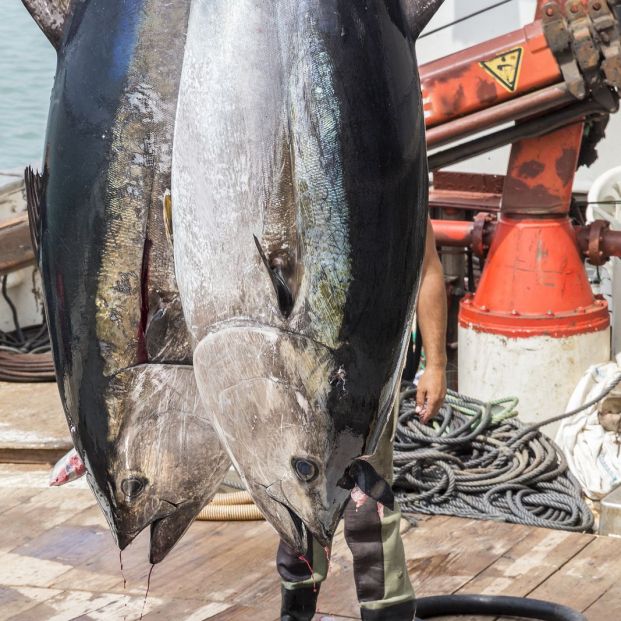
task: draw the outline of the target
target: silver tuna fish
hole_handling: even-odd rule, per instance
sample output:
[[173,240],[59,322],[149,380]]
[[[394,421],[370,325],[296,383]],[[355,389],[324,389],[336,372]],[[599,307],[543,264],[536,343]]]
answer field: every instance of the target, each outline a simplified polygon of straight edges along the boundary
[[156,563],[164,557],[219,486],[230,463],[197,396],[187,332],[174,276],[172,249],[166,233],[164,211],[166,190],[170,187],[172,135],[190,0],[163,3],[158,0],[74,0],[23,0],[58,52],[58,67],[51,101],[43,175],[27,174],[29,211],[44,285],[48,319],[60,392],[74,443],[87,468],[87,477],[106,515],[119,546],[123,548],[151,524],[151,560]]
[[[224,444],[254,499],[281,537],[298,552],[305,551],[307,530],[325,545],[329,544],[354,480],[383,498],[390,495],[365,464],[364,457],[373,454],[392,408],[408,341],[424,248],[428,186],[423,115],[412,32],[398,0],[193,0],[175,129],[172,196],[177,276],[186,320],[195,346],[194,362],[200,393]],[[416,15],[427,20],[428,1]]]

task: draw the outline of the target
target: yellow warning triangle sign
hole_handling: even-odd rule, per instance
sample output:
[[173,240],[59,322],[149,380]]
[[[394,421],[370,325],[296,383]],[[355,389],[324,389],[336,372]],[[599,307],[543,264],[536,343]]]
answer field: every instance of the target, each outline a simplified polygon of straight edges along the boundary
[[505,88],[511,92],[513,92],[517,89],[522,60],[523,54],[523,48],[519,47],[503,53],[489,60],[480,63],[481,66]]

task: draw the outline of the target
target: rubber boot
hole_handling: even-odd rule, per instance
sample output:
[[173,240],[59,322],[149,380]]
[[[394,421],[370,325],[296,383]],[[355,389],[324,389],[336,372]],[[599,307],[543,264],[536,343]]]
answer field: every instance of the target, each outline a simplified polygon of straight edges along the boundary
[[370,609],[361,607],[361,621],[413,621],[415,618],[415,612],[416,608],[415,601],[411,600],[383,608],[375,609]]
[[282,590],[281,621],[312,621],[316,611],[319,588],[305,587],[293,589],[286,589],[283,585]]

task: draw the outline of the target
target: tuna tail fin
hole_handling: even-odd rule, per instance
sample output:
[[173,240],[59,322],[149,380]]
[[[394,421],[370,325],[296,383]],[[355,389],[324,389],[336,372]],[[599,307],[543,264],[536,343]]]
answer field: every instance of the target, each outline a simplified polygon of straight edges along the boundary
[[30,166],[25,169],[25,176],[26,198],[31,240],[35,256],[38,260],[41,230],[41,214],[44,197],[47,175],[45,171],[42,175],[34,171]]
[[404,12],[413,38],[417,38],[443,3],[445,0],[401,0]]
[[253,235],[257,249],[264,264],[267,269],[277,295],[278,303],[282,315],[286,318],[290,315],[294,305],[294,296],[287,282],[284,274],[281,268],[277,265],[272,265],[268,259],[257,237]]
[[57,50],[59,49],[65,24],[72,7],[72,0],[22,0],[25,7],[48,39]]

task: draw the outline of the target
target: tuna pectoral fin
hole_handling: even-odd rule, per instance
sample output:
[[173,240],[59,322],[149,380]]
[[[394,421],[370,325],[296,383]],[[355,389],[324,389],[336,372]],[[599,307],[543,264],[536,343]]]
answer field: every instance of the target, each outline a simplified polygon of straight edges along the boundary
[[387,507],[391,510],[394,510],[394,495],[390,485],[379,475],[372,465],[363,459],[359,459],[354,461],[343,478],[338,482],[339,486],[348,489],[352,489],[357,485],[366,495]]
[[257,237],[253,235],[257,249],[268,272],[277,295],[278,303],[280,310],[284,317],[288,317],[293,309],[294,301],[293,294],[286,280],[282,270],[277,266],[271,265]]
[[401,0],[403,7],[413,38],[417,38],[443,3],[445,0]]
[[38,251],[40,239],[41,225],[41,208],[45,190],[46,174],[42,175],[34,171],[31,167],[27,167],[25,170],[24,182],[25,180],[27,206],[31,239],[32,244],[35,255],[38,259]]
[[59,49],[65,24],[71,10],[72,0],[22,0],[25,7],[48,39],[57,50]]

